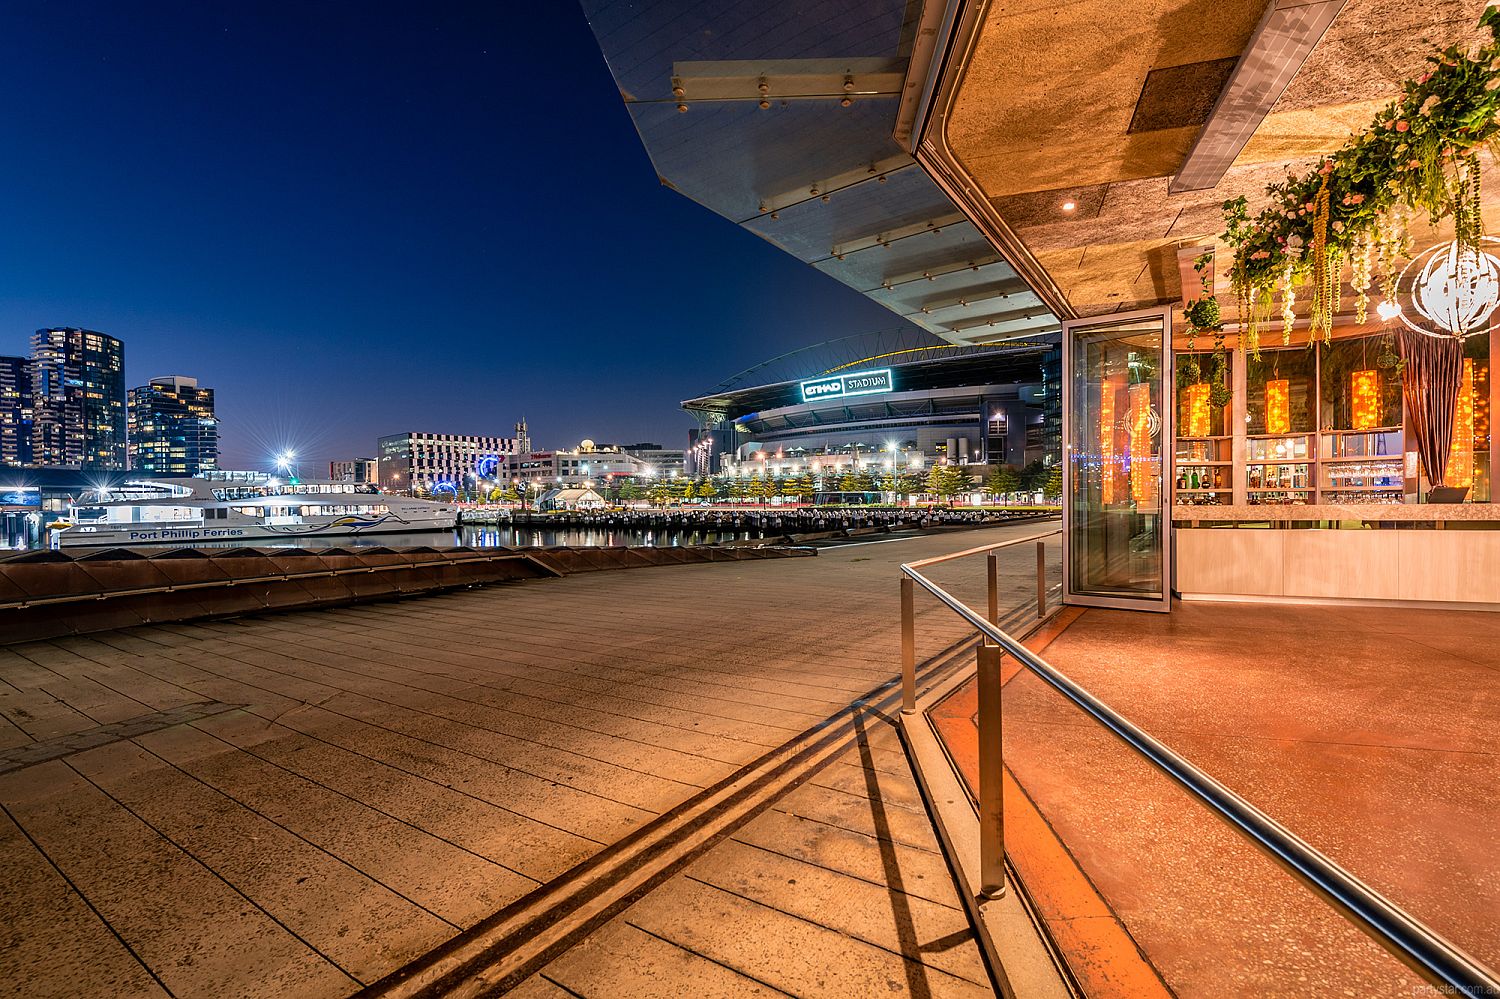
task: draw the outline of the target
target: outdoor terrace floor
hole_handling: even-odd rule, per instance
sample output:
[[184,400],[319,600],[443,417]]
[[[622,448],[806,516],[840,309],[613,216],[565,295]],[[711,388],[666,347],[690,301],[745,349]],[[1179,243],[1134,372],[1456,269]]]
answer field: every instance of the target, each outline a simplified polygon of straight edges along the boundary
[[[898,662],[897,563],[1035,532],[1047,525],[1027,525],[827,549],[814,558],[601,572],[379,604],[125,630],[0,648],[0,983],[22,995],[344,996],[374,984],[545,888],[565,892],[583,863],[642,837],[713,785],[730,780],[837,716],[850,733],[746,802],[722,835],[675,859],[658,880],[563,938],[562,945],[527,966],[517,994],[654,995],[899,993],[968,996],[990,992],[989,981],[889,715],[879,707]],[[918,616],[918,658],[934,657],[966,637],[954,618],[924,601]],[[1030,597],[1034,554],[1024,545],[1005,562],[1007,607]]]
[[[1500,615],[1482,612],[1189,602],[1175,604],[1171,615],[1070,609],[1030,645],[1067,675],[1407,911],[1493,969],[1500,961]],[[1007,659],[1003,692],[1005,762],[1015,780],[1006,794],[1008,847],[1066,954],[1097,996],[1145,995],[1140,985],[1122,991],[1120,970],[1142,953],[1160,980],[1178,996],[1411,996],[1438,995],[1287,874],[1034,676]],[[972,681],[931,713],[971,788],[978,782]],[[1123,926],[1130,936],[1112,938],[1099,922]],[[1051,858],[1042,870],[1026,870],[1032,855]],[[1060,876],[1076,863],[1077,878]]]

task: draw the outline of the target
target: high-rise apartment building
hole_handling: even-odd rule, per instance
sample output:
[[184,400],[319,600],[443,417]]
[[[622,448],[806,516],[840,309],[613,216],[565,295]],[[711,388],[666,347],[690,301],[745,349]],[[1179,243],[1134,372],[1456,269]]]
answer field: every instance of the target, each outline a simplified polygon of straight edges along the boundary
[[178,476],[197,476],[201,471],[216,468],[218,460],[218,423],[215,413],[213,389],[199,386],[196,379],[182,376],[152,378],[147,385],[130,390],[128,402],[130,468],[139,470]]
[[513,438],[409,432],[379,438],[378,477],[381,489],[394,492],[430,492],[442,486],[463,490],[469,480],[492,479],[501,471],[505,457],[517,453],[517,440]]
[[124,379],[123,344],[116,338],[99,332],[74,328],[39,329],[33,334],[30,367],[34,416],[32,440],[33,463],[46,466],[122,469],[127,467],[127,401]]
[[33,408],[30,363],[26,357],[0,356],[0,466],[24,466],[32,463]]

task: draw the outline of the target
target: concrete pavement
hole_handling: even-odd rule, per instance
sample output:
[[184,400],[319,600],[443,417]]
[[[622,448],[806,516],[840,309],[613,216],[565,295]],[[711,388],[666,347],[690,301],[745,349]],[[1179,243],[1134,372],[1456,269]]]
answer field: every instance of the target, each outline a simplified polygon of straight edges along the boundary
[[[129,630],[0,648],[0,746],[31,754],[0,777],[1,988],[22,995],[346,995],[377,982],[549,884],[839,713],[859,730],[818,772],[807,775],[601,927],[582,927],[525,987],[611,995],[612,971],[682,982],[713,964],[721,982],[807,995],[836,992],[863,978],[913,993],[969,995],[988,988],[893,730],[883,717],[847,708],[891,681],[897,657],[897,562],[1038,531],[1032,525],[825,550],[815,559],[645,569],[493,587],[396,603]],[[918,620],[919,655],[931,657],[963,637],[954,618],[923,602]],[[1011,601],[1029,596],[1030,551],[1017,553]]]

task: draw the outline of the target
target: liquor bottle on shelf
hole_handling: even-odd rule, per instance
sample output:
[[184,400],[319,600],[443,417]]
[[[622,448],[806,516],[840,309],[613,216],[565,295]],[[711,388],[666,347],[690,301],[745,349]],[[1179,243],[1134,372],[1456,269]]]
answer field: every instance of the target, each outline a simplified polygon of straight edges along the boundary
[[1190,488],[1195,490],[1200,488],[1200,478],[1197,470],[1195,467],[1192,471],[1190,478]]
[[1215,467],[1213,471],[1213,487],[1216,489],[1222,488],[1221,468]]

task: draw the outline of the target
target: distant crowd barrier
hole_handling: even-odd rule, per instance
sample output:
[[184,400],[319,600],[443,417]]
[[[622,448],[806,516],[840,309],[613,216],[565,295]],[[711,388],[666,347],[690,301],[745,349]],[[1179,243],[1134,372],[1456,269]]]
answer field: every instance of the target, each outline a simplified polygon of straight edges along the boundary
[[137,550],[117,548],[78,553],[37,551],[0,558],[0,645],[143,625],[373,601],[508,581],[554,577],[588,571],[812,555],[812,550],[785,548],[729,549],[695,546],[671,548],[384,548],[330,549],[246,548]]

